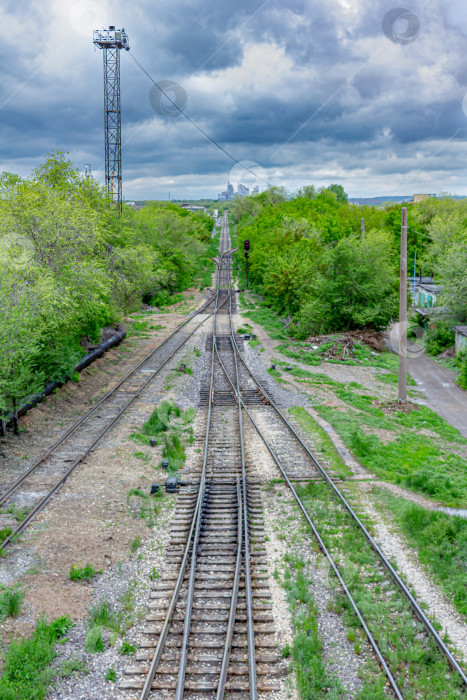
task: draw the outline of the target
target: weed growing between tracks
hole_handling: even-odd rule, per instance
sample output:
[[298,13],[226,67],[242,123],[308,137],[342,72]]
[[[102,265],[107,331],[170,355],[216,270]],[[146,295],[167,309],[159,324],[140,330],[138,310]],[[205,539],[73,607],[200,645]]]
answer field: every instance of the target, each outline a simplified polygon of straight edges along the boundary
[[389,512],[411,544],[416,547],[420,560],[443,588],[450,599],[461,614],[467,617],[467,592],[465,582],[465,573],[467,569],[467,521],[462,518],[435,511],[430,511],[418,505],[397,497],[385,489],[373,487],[372,493],[376,498],[376,502],[383,511]]
[[284,558],[285,566],[282,579],[276,571],[275,576],[286,591],[290,609],[293,615],[292,622],[294,633],[293,643],[284,648],[283,655],[290,658],[296,674],[297,688],[301,700],[318,700],[323,697],[332,700],[337,700],[343,697],[343,690],[339,681],[331,677],[327,670],[322,654],[323,645],[320,639],[318,628],[318,612],[312,596],[310,582],[306,573],[305,562],[295,554],[286,554]]
[[[151,439],[155,439],[157,444],[163,445],[162,458],[169,461],[168,473],[174,473],[183,467],[186,458],[185,447],[193,442],[193,430],[191,424],[196,414],[195,408],[189,408],[183,411],[173,402],[164,400],[157,407],[139,432],[132,433],[130,437],[136,444],[149,446]],[[140,459],[146,460],[144,453],[137,453]]]
[[[405,698],[421,697],[434,700],[441,697],[453,699],[459,697],[462,682],[459,676],[451,671],[447,662],[438,651],[434,641],[428,638],[420,623],[416,621],[406,600],[389,578],[375,554],[368,545],[364,536],[352,521],[343,507],[330,497],[330,490],[325,484],[309,483],[306,488],[297,489],[313,520],[318,523],[321,536],[337,562],[349,588],[384,656],[388,660],[392,672]],[[353,635],[355,650],[357,654],[365,637],[347,599],[338,590],[334,606],[335,612],[343,615],[345,623]],[[357,697],[387,697],[376,693],[372,696],[366,695]],[[370,671],[375,662],[369,662]]]
[[2,676],[0,680],[0,699],[5,700],[43,700],[47,694],[48,687],[55,673],[48,665],[56,656],[55,646],[74,625],[68,616],[63,616],[50,623],[44,617],[38,621],[34,632],[31,637],[19,640],[13,640],[6,654]]

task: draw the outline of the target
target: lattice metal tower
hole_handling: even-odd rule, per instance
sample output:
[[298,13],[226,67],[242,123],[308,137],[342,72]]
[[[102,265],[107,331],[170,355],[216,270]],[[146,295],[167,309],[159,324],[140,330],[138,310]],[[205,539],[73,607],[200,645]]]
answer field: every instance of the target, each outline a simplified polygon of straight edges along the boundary
[[105,129],[105,177],[107,189],[112,199],[117,205],[119,212],[122,208],[122,175],[121,152],[121,117],[120,94],[120,49],[130,50],[129,41],[124,29],[119,30],[110,25],[108,30],[94,30],[93,43],[103,50],[104,72],[104,107]]

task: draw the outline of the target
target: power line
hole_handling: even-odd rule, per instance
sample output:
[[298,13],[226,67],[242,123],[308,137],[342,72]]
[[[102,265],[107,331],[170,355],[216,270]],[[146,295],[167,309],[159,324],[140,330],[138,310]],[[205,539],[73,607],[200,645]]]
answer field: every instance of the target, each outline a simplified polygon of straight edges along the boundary
[[171,99],[171,97],[164,91],[144,68],[135,57],[130,50],[129,54],[135,63],[141,70],[178,111],[189,122],[206,138],[225,155],[235,163],[253,175],[264,183],[270,188],[273,186],[233,156],[209,135]]
[[[449,241],[442,239],[437,238],[428,234],[425,234],[416,230],[409,226],[407,226],[407,228],[417,234],[425,237],[428,238],[433,241],[445,243],[448,245],[456,244],[458,242],[454,241]],[[461,247],[467,247],[467,245],[461,244]]]

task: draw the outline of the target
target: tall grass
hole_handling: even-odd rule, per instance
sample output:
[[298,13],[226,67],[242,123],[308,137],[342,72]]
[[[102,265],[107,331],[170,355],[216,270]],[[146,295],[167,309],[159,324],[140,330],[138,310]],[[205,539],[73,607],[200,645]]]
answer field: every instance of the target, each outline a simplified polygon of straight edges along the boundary
[[38,621],[34,632],[31,637],[12,641],[6,653],[2,676],[0,680],[0,700],[42,700],[46,697],[49,685],[54,673],[49,664],[56,657],[55,643],[66,634],[73,624],[68,616],[63,616],[50,623],[44,617]]

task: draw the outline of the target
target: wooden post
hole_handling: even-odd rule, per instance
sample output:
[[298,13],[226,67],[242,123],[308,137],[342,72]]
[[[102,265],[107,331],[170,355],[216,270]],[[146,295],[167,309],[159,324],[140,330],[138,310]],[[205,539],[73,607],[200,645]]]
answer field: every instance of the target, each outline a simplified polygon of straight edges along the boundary
[[398,388],[398,402],[406,402],[407,398],[407,371],[408,367],[407,354],[407,207],[401,207],[401,235],[400,258],[400,297],[399,320],[399,365]]
[[365,225],[364,218],[361,218],[361,240],[365,239],[364,238],[365,230]]

